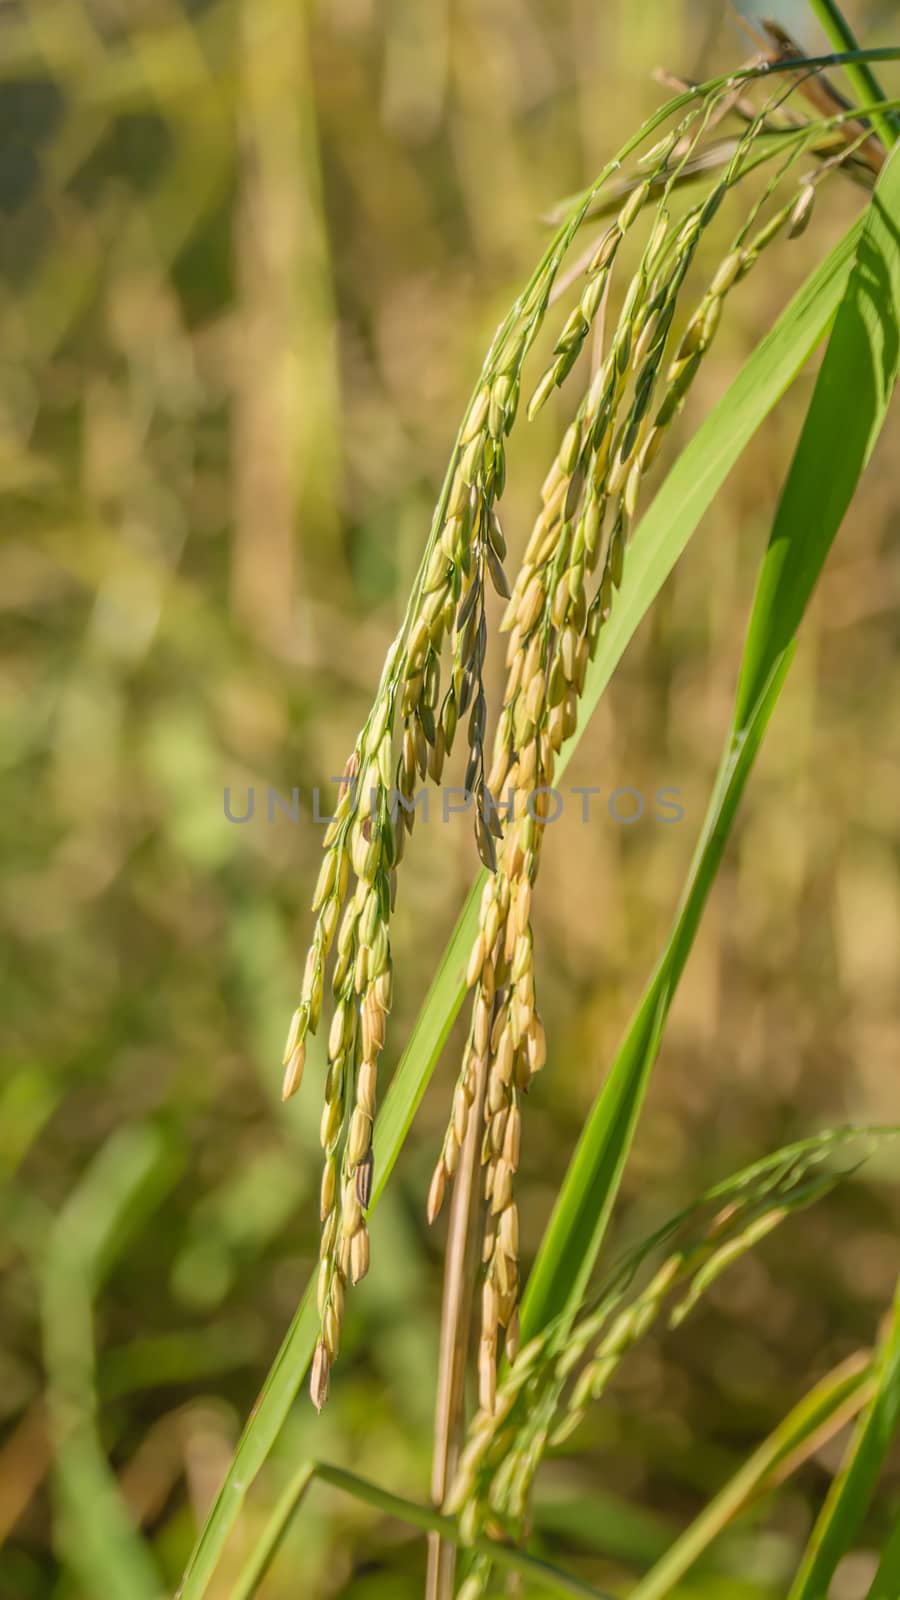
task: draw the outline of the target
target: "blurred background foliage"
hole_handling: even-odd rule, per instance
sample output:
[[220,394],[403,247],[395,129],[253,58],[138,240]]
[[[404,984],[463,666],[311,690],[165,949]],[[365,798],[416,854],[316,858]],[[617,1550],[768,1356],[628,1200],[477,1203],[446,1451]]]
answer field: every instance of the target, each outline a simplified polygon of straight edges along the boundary
[[[654,67],[700,77],[745,59],[754,46],[719,0],[430,0],[17,0],[0,12],[0,379],[2,831],[0,1442],[1,1600],[145,1598],[171,1591],[317,1254],[319,1057],[297,1102],[279,1105],[281,1043],[298,988],[319,845],[310,792],[341,770],[402,611],[456,425],[493,328],[538,254],[552,202],[583,185],[660,98]],[[882,446],[831,561],[672,1017],[618,1215],[621,1246],[738,1164],[830,1121],[899,1119],[900,794],[898,457]],[[538,915],[539,965],[552,1055],[529,1109],[520,1188],[525,1252],[533,1249],[584,1114],[668,926],[718,759],[755,570],[810,385],[805,377],[743,459],[624,660],[569,776],[603,790],[586,827],[573,807],[549,838]],[[621,1592],[818,1373],[873,1337],[897,1271],[898,1190],[875,1164],[725,1278],[687,1327],[636,1350],[606,1403],[542,1471],[535,1522],[547,1551]],[[218,1600],[299,1458],[313,1451],[418,1498],[427,1485],[443,1233],[425,1231],[422,1205],[456,1066],[449,1048],[373,1224],[373,1272],[352,1298],[332,1398],[318,1423],[304,1396],[253,1492],[215,1593]],[[319,1485],[286,1542],[261,1593],[401,1600],[421,1593],[424,1539]],[[397,997],[387,1063],[402,1043],[475,866],[468,822],[416,830],[396,920]],[[839,1456],[834,1440],[678,1593],[709,1598],[777,1596]],[[723,390],[790,292],[859,207],[859,195],[837,181],[807,232],[739,293],[693,394],[681,437]],[[549,455],[574,403],[565,395],[513,438],[503,522],[521,550]],[[683,823],[615,825],[603,800],[618,785],[681,790]],[[887,42],[895,3],[848,7],[867,43]],[[300,790],[300,822],[264,814],[267,785]],[[856,1600],[872,1575],[864,1554],[840,1571],[836,1600]],[[898,1465],[873,1512],[872,1544],[898,1510]],[[815,45],[801,5],[779,5],[779,19]],[[224,819],[224,786],[239,816],[254,785],[256,816],[241,827]]]

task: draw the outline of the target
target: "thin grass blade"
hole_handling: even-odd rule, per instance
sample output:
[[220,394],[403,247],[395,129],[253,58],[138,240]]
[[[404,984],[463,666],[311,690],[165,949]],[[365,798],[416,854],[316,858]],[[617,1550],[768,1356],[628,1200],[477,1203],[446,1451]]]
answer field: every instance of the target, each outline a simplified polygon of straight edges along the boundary
[[247,1561],[236,1579],[231,1592],[231,1600],[250,1600],[256,1594],[280,1548],[293,1518],[315,1476],[315,1465],[311,1462],[304,1462],[295,1471],[278,1500],[261,1535],[257,1540]]

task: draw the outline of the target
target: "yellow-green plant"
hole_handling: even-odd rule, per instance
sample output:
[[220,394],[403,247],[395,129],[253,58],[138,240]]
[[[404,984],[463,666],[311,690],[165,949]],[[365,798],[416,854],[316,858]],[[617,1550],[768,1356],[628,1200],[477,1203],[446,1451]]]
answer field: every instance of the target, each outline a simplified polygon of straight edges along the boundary
[[[893,154],[897,109],[872,76],[875,61],[900,59],[900,50],[860,51],[832,4],[817,6],[839,49],[815,60],[787,52],[680,93],[628,141],[571,210],[494,338],[457,438],[405,618],[348,764],[314,899],[317,920],[285,1053],[285,1096],[300,1089],[307,1038],[327,1016],[320,1266],[267,1381],[184,1577],[183,1600],[206,1594],[224,1543],[308,1368],[313,1402],[321,1409],[338,1355],[346,1292],[369,1269],[368,1223],[456,1014],[471,990],[469,1034],[426,1207],[434,1218],[468,1141],[481,1157],[483,1230],[477,1413],[442,1507],[429,1512],[322,1464],[303,1466],[245,1572],[238,1593],[253,1594],[284,1526],[314,1474],[329,1479],[469,1552],[461,1593],[473,1600],[504,1565],[559,1593],[597,1593],[578,1579],[540,1564],[525,1548],[529,1487],[548,1443],[559,1442],[672,1296],[677,1321],[719,1271],[818,1189],[809,1172],[842,1141],[831,1135],[782,1153],[721,1187],[717,1214],[696,1239],[673,1250],[632,1297],[633,1260],[593,1306],[586,1302],[669,1009],[820,570],[886,417],[898,367],[900,326],[900,164]],[[671,934],[576,1147],[523,1293],[520,1289],[516,1182],[526,1089],[552,1052],[537,1009],[531,916],[549,797],[628,641],[749,438],[825,336],[825,355],[761,564],[722,763]],[[823,1597],[839,1559],[852,1545],[900,1414],[900,1320],[895,1309],[875,1356],[818,1387],[743,1479],[634,1591],[645,1600],[668,1592],[708,1539],[828,1418],[862,1408],[844,1466],[800,1564],[790,1600]],[[460,723],[465,725],[480,871],[380,1111],[375,1081],[391,1003],[390,923],[420,785],[439,782]],[[868,191],[865,213],[812,275],[672,467],[643,516],[638,509],[649,473],[664,459],[666,434],[710,349],[731,295],[761,259],[806,231],[820,184],[848,172]],[[561,267],[577,236],[605,211],[606,186],[616,183],[613,215],[576,274],[577,296],[526,408],[531,416],[556,386],[576,382],[579,355],[592,337],[596,356],[545,482],[540,509],[518,573],[508,583],[506,542],[497,509],[506,479],[506,438],[519,417],[527,357],[562,285]],[[484,600],[489,583],[506,596],[507,676],[501,705],[489,705],[483,670],[490,644]],[[798,88],[843,64],[861,104],[802,119],[793,110]],[[734,199],[742,214],[709,281],[694,290],[697,248]],[[432,1594],[450,1593],[453,1562],[431,1568]],[[708,142],[729,115],[741,119],[735,137]],[[484,741],[492,718],[496,729],[490,763]],[[465,1195],[460,1207],[471,1220],[480,1207]],[[896,1570],[896,1549],[886,1547],[884,1571]]]

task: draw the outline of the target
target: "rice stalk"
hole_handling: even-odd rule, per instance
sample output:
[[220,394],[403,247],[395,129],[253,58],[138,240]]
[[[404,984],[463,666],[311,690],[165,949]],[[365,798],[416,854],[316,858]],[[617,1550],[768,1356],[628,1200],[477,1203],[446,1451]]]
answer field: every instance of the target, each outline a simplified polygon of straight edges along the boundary
[[[668,205],[683,162],[691,160],[707,118],[686,138],[684,124],[657,147],[663,163],[677,149],[681,158],[670,174],[636,273],[629,284],[607,357],[594,377],[544,484],[543,501],[502,626],[509,632],[506,687],[488,789],[506,797],[499,868],[484,889],[479,926],[468,964],[467,982],[474,989],[472,1030],[454,1095],[452,1114],[429,1193],[428,1216],[432,1221],[455,1170],[478,1070],[488,1063],[483,1156],[488,1217],[485,1235],[478,1379],[481,1408],[492,1410],[501,1340],[507,1358],[514,1361],[518,1342],[518,1214],[512,1186],[520,1155],[522,1097],[547,1058],[546,1038],[535,1000],[531,906],[543,831],[550,811],[555,758],[575,727],[586,671],[623,576],[625,551],[642,481],[714,338],[726,296],[783,229],[795,237],[808,219],[814,190],[808,180],[756,236],[749,231],[762,205],[805,146],[806,133],[748,217],[689,322],[666,374],[667,394],[649,430],[647,426],[677,301],[701,237],[729,190],[739,179],[772,103],[745,132],[727,169],[707,198],[673,225]],[[556,343],[555,358],[533,393],[530,414],[568,374],[603,300],[619,247],[652,191],[650,178],[633,190],[588,263],[588,284]],[[588,586],[599,562],[605,519],[611,522],[597,591],[589,598]]]
[[[375,702],[345,767],[313,901],[316,922],[284,1055],[284,1097],[301,1087],[308,1035],[321,1025],[329,961],[331,994],[321,1142],[325,1154],[320,1193],[319,1337],[311,1369],[310,1395],[321,1409],[340,1342],[346,1290],[369,1270],[367,1214],[373,1186],[372,1127],[392,992],[390,927],[402,860],[423,784],[439,782],[462,720],[468,748],[464,785],[474,800],[475,838],[480,859],[490,872],[466,975],[473,994],[471,1029],[427,1208],[433,1221],[456,1167],[480,1070],[486,1071],[482,1157],[487,1208],[478,1371],[481,1409],[492,1410],[500,1345],[511,1362],[517,1354],[518,1216],[512,1187],[520,1156],[522,1097],[546,1062],[547,1044],[536,1002],[531,908],[544,828],[552,813],[554,764],[575,727],[587,669],[625,573],[625,554],[643,482],[715,336],[726,298],[781,232],[796,238],[809,220],[817,181],[854,154],[854,141],[824,163],[754,235],[748,226],[790,165],[822,130],[819,124],[788,125],[767,156],[787,148],[789,159],[748,217],[669,356],[672,328],[697,247],[729,192],[758,164],[759,141],[792,85],[780,87],[746,128],[706,196],[674,218],[671,197],[707,131],[761,72],[759,68],[684,93],[648,123],[577,203],[493,341],[453,451],[428,542],[403,624],[389,654]],[[506,580],[506,542],[496,509],[506,478],[506,440],[518,416],[525,360],[544,322],[561,264],[599,189],[631,151],[679,112],[684,114],[641,159],[640,176],[590,256],[581,293],[526,409],[531,417],[572,371],[607,295],[621,244],[653,203],[653,224],[627,289],[605,355],[588,385],[545,481],[541,508],[513,586]],[[483,679],[487,650],[486,595],[489,584],[506,599],[507,675],[488,774],[484,757],[489,708]]]

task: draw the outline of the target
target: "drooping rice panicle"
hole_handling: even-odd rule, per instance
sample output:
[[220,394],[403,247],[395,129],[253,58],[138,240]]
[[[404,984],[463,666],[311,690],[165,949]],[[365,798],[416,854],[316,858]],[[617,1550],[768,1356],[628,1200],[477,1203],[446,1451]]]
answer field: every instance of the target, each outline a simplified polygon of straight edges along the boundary
[[[506,817],[497,876],[486,884],[466,979],[475,986],[481,1047],[487,1041],[488,1067],[483,1154],[487,1208],[478,1373],[481,1407],[491,1410],[502,1330],[506,1355],[513,1360],[517,1349],[518,1214],[512,1189],[521,1139],[521,1097],[547,1058],[544,1031],[535,1003],[531,898],[539,866],[541,838],[550,812],[555,758],[574,728],[588,663],[622,577],[625,547],[640,478],[653,456],[642,450],[643,430],[661,366],[677,299],[701,235],[740,172],[740,156],[750,150],[756,129],[749,129],[727,174],[677,228],[668,271],[658,272],[672,233],[666,188],[660,201],[650,237],[627,291],[607,356],[592,382],[544,484],[543,504],[502,625],[509,630],[508,676],[488,786],[491,796],[503,793]],[[557,344],[557,359],[535,391],[535,405],[568,372],[571,341],[582,343],[599,306],[616,253],[650,191],[649,180],[633,192],[600,243],[589,266],[589,287]],[[453,1115],[431,1186],[428,1216],[433,1217],[453,1171],[471,1100],[474,1056],[470,1041],[454,1096]],[[605,508],[611,496],[617,496],[599,588],[590,604],[586,587],[599,558]],[[699,363],[668,374],[680,404]],[[694,143],[673,137],[666,144],[664,155],[680,143],[683,159],[689,159]],[[618,420],[633,373],[632,400]]]
[[[760,208],[794,161],[827,124],[771,125],[784,96],[783,85],[745,129],[704,197],[675,218],[671,200],[707,132],[742,96],[752,72],[683,94],[648,124],[576,204],[493,341],[454,448],[406,616],[386,661],[378,694],[345,768],[313,902],[316,920],[284,1057],[284,1096],[297,1092],[303,1076],[307,1036],[321,1025],[329,961],[331,1001],[322,1122],[321,1240],[318,1297],[321,1331],[311,1375],[312,1399],[321,1407],[339,1345],[346,1287],[365,1276],[370,1258],[366,1217],[376,1180],[371,1152],[378,1069],[391,1005],[392,971],[390,928],[403,854],[424,783],[439,783],[461,722],[469,748],[464,781],[473,798],[477,853],[490,872],[466,978],[474,992],[471,1028],[427,1208],[432,1220],[455,1169],[481,1063],[487,1070],[482,1151],[487,1209],[478,1386],[483,1410],[492,1409],[501,1341],[511,1362],[517,1354],[518,1216],[513,1189],[520,1150],[522,1097],[547,1058],[544,1030],[536,1007],[531,907],[559,751],[575,728],[587,670],[623,576],[641,485],[716,333],[725,299],[781,232],[795,238],[809,221],[817,183],[837,162],[850,159],[865,130],[812,173],[768,221],[752,233]],[[643,139],[677,114],[678,119],[640,160],[638,177],[592,251],[579,300],[556,339],[552,361],[531,397],[529,416],[569,377],[604,306],[621,246],[650,208],[654,217],[608,342],[544,483],[541,507],[512,588],[506,578],[506,542],[496,509],[506,478],[506,440],[518,413],[525,360],[544,321],[561,264],[599,189]],[[788,160],[750,212],[669,356],[669,343],[684,284],[698,247],[726,195],[750,172],[783,150]],[[488,586],[506,598],[507,676],[488,772],[484,750],[490,714],[485,686]]]

